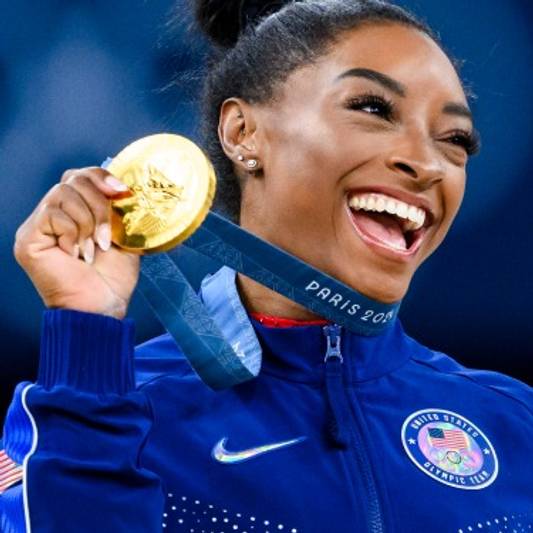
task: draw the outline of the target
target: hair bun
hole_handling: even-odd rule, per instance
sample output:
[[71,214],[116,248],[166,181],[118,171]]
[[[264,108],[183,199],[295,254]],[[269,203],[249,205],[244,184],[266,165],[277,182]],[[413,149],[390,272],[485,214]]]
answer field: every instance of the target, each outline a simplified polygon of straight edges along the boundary
[[254,24],[259,20],[277,11],[291,0],[264,1],[258,0],[195,0],[195,17],[202,31],[213,41],[220,46],[228,48],[234,46],[240,35],[250,24]]

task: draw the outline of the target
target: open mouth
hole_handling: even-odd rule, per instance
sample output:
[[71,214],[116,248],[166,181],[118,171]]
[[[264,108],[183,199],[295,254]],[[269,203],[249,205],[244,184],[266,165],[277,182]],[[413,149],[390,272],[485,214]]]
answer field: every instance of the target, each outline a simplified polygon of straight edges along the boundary
[[375,249],[387,250],[389,257],[391,252],[396,256],[405,258],[413,256],[421,246],[427,229],[433,223],[433,215],[425,208],[404,202],[386,194],[374,192],[367,192],[363,193],[352,193],[348,198],[348,206],[353,224],[360,237]]

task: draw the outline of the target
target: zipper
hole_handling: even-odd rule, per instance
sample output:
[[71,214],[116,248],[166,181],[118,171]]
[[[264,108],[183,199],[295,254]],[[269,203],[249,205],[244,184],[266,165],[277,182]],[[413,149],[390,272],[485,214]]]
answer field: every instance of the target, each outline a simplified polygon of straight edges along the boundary
[[351,444],[351,432],[349,431],[351,415],[347,397],[344,391],[343,384],[343,357],[341,351],[341,330],[340,326],[333,324],[324,327],[324,332],[327,339],[327,349],[324,360],[325,364],[326,380],[326,388],[328,400],[332,415],[330,419],[329,429],[330,435],[333,441],[337,446],[345,449]]
[[[359,419],[360,408],[352,410],[349,401],[348,391],[345,389],[343,377],[343,356],[341,350],[341,339],[342,327],[336,324],[324,326],[323,330],[327,340],[327,348],[324,360],[325,364],[326,390],[331,413],[330,434],[335,444],[341,448],[346,449],[353,454],[360,476],[356,476],[355,483],[363,483],[363,491],[365,499],[366,520],[369,533],[385,533],[380,504],[367,450],[361,431],[361,424]],[[357,401],[354,394],[354,401]]]

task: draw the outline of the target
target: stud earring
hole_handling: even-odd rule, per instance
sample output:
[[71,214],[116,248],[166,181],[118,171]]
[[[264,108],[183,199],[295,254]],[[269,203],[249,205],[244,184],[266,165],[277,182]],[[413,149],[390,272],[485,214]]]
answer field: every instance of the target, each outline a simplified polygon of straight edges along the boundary
[[244,162],[244,156],[240,154],[237,157],[238,160],[242,162],[243,160]]
[[258,163],[259,162],[255,159],[249,159],[246,164],[249,169],[254,169],[257,167]]

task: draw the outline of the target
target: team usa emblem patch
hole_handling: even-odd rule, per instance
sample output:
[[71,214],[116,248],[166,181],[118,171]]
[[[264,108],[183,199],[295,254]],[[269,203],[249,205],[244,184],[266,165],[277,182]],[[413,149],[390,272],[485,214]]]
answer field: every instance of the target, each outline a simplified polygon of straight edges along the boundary
[[485,488],[494,482],[498,474],[498,461],[496,453],[490,441],[481,430],[466,418],[454,412],[442,409],[424,409],[411,414],[404,421],[401,432],[402,444],[407,454],[414,464],[427,475],[442,483],[455,488],[469,490],[477,490]]

